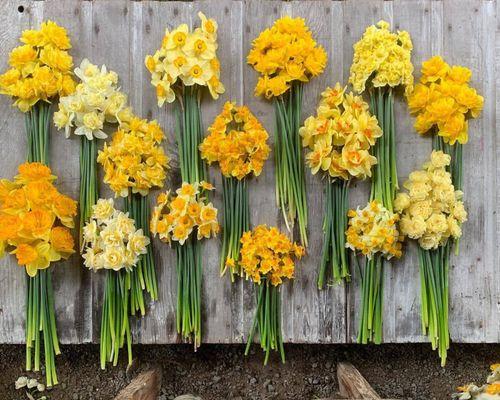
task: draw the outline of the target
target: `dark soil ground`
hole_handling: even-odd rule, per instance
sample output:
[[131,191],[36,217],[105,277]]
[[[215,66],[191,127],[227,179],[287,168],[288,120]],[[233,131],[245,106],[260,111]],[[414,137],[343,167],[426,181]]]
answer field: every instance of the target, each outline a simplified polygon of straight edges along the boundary
[[[62,346],[63,354],[57,360],[60,385],[46,393],[49,400],[111,400],[139,371],[154,367],[162,367],[163,379],[160,400],[172,399],[183,394],[195,394],[204,400],[235,399],[315,399],[337,395],[336,366],[337,361],[348,361],[354,364],[382,397],[398,399],[429,400],[441,400],[450,399],[450,395],[458,385],[470,382],[483,383],[488,373],[488,367],[491,363],[500,361],[500,345],[452,345],[447,366],[441,369],[435,352],[426,344],[401,344],[374,346],[340,345],[286,345],[287,361],[283,366],[274,356],[267,367],[263,367],[261,353],[257,348],[246,359],[243,355],[244,347],[236,345],[203,345],[195,354],[189,345],[153,346],[134,346],[135,367],[127,371],[124,356],[117,368],[110,367],[105,371],[99,370],[99,349],[96,345]],[[24,346],[2,345],[0,349],[0,400],[16,400],[27,399],[23,391],[14,389],[14,382],[20,375],[26,375],[23,370]]]

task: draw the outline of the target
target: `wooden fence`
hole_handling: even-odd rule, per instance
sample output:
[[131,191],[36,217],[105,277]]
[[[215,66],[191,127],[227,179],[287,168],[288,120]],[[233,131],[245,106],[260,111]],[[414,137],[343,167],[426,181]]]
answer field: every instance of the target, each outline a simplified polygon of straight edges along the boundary
[[[465,224],[459,257],[454,257],[450,280],[452,341],[461,342],[500,342],[500,275],[498,267],[499,198],[496,123],[500,104],[495,95],[500,83],[500,48],[499,23],[496,18],[497,2],[490,0],[298,1],[220,0],[185,2],[106,0],[85,1],[69,0],[1,0],[0,5],[0,69],[5,69],[9,50],[17,45],[22,30],[39,25],[42,20],[51,19],[65,26],[71,35],[75,65],[85,57],[97,64],[104,63],[118,74],[137,114],[158,120],[170,138],[166,151],[175,159],[172,107],[158,108],[143,59],[158,47],[166,27],[171,28],[181,23],[196,24],[199,9],[219,23],[219,53],[226,92],[217,102],[205,97],[203,104],[204,127],[208,125],[227,99],[247,104],[271,133],[273,128],[273,109],[271,104],[252,95],[257,75],[244,61],[252,40],[278,17],[286,14],[304,17],[317,39],[329,54],[328,70],[305,87],[303,119],[316,108],[320,91],[338,81],[346,83],[353,54],[352,47],[367,26],[385,18],[396,29],[409,30],[414,44],[413,60],[418,78],[421,61],[439,53],[448,61],[469,66],[473,72],[473,85],[486,98],[482,117],[470,123],[470,142],[465,148],[465,195],[470,220]],[[317,266],[322,245],[323,185],[322,180],[307,173],[310,246],[308,255],[298,266],[295,280],[283,286],[283,331],[286,342],[317,343],[347,343],[355,341],[360,300],[359,278],[354,270],[351,286],[335,285],[321,292],[316,289]],[[218,258],[220,239],[206,242],[203,288],[203,341],[219,343],[241,343],[249,330],[255,304],[252,285],[241,280],[233,284],[219,277]],[[68,262],[57,264],[53,276],[59,332],[63,343],[84,343],[98,340],[104,274],[92,273],[82,267],[75,255]],[[415,245],[406,246],[404,258],[385,271],[384,340],[388,342],[423,342],[420,323],[419,277]],[[159,277],[160,301],[149,305],[147,317],[133,321],[134,339],[142,343],[174,343],[178,341],[174,323],[176,290],[175,253],[166,245],[155,241],[155,254]],[[9,256],[0,261],[0,343],[23,343],[24,337],[25,273]],[[2,177],[13,177],[19,163],[24,162],[26,146],[23,117],[5,96],[0,97],[0,169]],[[400,98],[396,105],[397,126],[398,170],[401,182],[430,155],[431,139],[417,136],[405,104]],[[53,128],[51,162],[61,190],[77,199],[79,187],[79,139],[67,140]],[[285,228],[275,203],[274,165],[271,158],[260,177],[249,184],[252,224],[266,223]],[[352,188],[351,206],[366,204],[368,185],[364,183]],[[220,185],[219,171],[210,169],[211,179]],[[179,176],[175,172],[166,185],[178,184]],[[215,196],[216,206],[221,204],[221,190]],[[102,183],[102,192],[110,197],[109,189]]]

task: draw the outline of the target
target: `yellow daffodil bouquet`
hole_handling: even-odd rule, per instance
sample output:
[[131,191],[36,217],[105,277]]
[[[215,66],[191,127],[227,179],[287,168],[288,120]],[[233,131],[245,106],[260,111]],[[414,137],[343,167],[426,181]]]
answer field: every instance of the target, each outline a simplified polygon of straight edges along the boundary
[[18,166],[19,174],[12,180],[0,179],[0,258],[8,252],[15,255],[20,266],[25,268],[27,274],[26,321],[26,370],[41,371],[41,351],[44,350],[46,383],[48,387],[58,383],[55,365],[55,355],[60,354],[54,309],[54,296],[49,266],[62,259],[67,259],[74,251],[74,241],[69,229],[74,227],[74,218],[77,212],[77,205],[75,201],[59,192],[54,185],[55,178],[49,167],[37,162],[29,162]]
[[119,351],[126,343],[128,354],[128,365],[132,364],[132,342],[129,319],[129,293],[132,288],[131,276],[130,271],[137,267],[141,258],[146,254],[151,240],[145,235],[142,229],[136,229],[135,221],[129,217],[127,213],[115,209],[113,199],[99,199],[92,208],[91,218],[83,228],[83,239],[84,247],[83,251],[84,265],[94,271],[107,270],[101,321],[100,346],[100,356],[101,368],[105,369],[107,362],[112,362],[115,367],[118,363]]
[[[355,253],[354,259],[362,281],[362,307],[359,322],[358,343],[366,344],[371,341],[379,345],[382,341],[383,281],[383,266],[384,260],[389,260],[394,257],[400,258],[402,254],[402,243],[403,237],[398,229],[397,223],[399,216],[389,210],[378,200],[371,200],[364,209],[349,210],[348,214],[349,220],[346,235],[346,246]],[[363,269],[360,268],[357,253],[365,257],[365,264]],[[370,268],[370,264],[375,266]]]
[[491,373],[487,378],[486,384],[479,386],[473,383],[458,387],[457,392],[452,395],[452,399],[463,400],[496,400],[500,399],[500,364],[494,364],[490,366]]
[[127,96],[118,88],[118,77],[116,73],[107,69],[105,65],[99,67],[84,59],[74,73],[80,80],[74,93],[61,97],[59,103],[59,109],[54,115],[54,122],[57,128],[64,129],[65,134],[68,139],[72,130],[75,135],[81,137],[80,158],[80,240],[81,242],[83,226],[89,219],[92,212],[92,206],[96,204],[99,194],[97,170],[97,140],[106,138],[105,125],[127,123],[131,117],[131,112],[127,105]]
[[[398,181],[396,165],[396,130],[394,114],[394,97],[399,89],[404,89],[405,96],[412,92],[413,86],[413,66],[411,62],[412,43],[409,33],[405,31],[391,32],[389,24],[383,20],[374,25],[369,26],[365,31],[362,37],[354,46],[353,62],[350,69],[350,76],[349,80],[355,91],[360,94],[368,90],[369,98],[370,112],[376,116],[383,133],[371,150],[371,154],[377,159],[377,163],[374,167],[373,171],[370,200],[377,200],[392,214],[394,201],[398,188]],[[362,293],[370,293],[378,298],[372,298],[379,307],[373,310],[379,314],[374,318],[376,336],[366,330],[360,334],[363,340],[374,338],[377,344],[381,341],[382,319],[383,279],[375,280],[376,277],[384,275],[383,269],[386,262],[379,253],[366,264],[366,268],[362,282]],[[365,313],[365,306],[361,308]],[[367,325],[362,328],[367,329]]]
[[259,177],[265,161],[269,157],[270,149],[267,143],[268,134],[259,121],[246,106],[239,106],[231,102],[226,102],[221,113],[216,117],[212,125],[208,128],[209,134],[200,145],[201,157],[209,163],[217,162],[222,172],[224,214],[222,251],[220,265],[221,277],[229,266],[232,279],[233,273],[240,274],[243,273],[237,264],[240,251],[240,239],[244,231],[250,230],[250,217],[247,187],[247,178],[252,174]]
[[368,104],[360,97],[350,93],[345,93],[346,88],[337,83],[333,88],[327,88],[321,95],[321,99],[315,116],[308,117],[299,131],[302,138],[303,146],[307,148],[306,163],[311,169],[313,175],[320,171],[326,175],[326,208],[323,226],[324,236],[318,279],[318,288],[323,289],[328,266],[331,271],[331,277],[336,283],[340,283],[343,279],[350,281],[350,274],[347,250],[345,244],[345,232],[347,228],[348,194],[348,188],[352,179],[365,179],[371,176],[372,167],[377,163],[377,159],[369,152],[382,133],[375,116],[370,115]]
[[462,191],[457,191],[452,182],[452,177],[448,170],[451,160],[451,156],[440,151],[433,151],[429,162],[425,163],[422,170],[412,172],[403,187],[408,191],[399,193],[395,200],[395,210],[401,214],[400,227],[402,234],[412,239],[418,240],[418,244],[421,286],[421,315],[423,332],[429,336],[434,350],[438,349],[442,364],[444,367],[449,346],[448,307],[449,298],[448,291],[448,276],[450,261],[450,249],[452,240],[458,240],[462,234],[461,225],[468,218],[462,200]]
[[176,322],[177,331],[184,339],[192,340],[195,350],[201,345],[201,314],[202,262],[201,239],[215,237],[220,228],[217,219],[218,212],[211,202],[207,202],[207,192],[214,190],[213,186],[207,182],[203,181],[199,183],[191,183],[183,182],[173,195],[169,191],[159,194],[151,219],[150,227],[152,235],[157,236],[164,242],[175,246],[177,254],[177,299]]
[[201,115],[201,100],[204,87],[207,87],[213,99],[218,99],[219,95],[225,91],[224,87],[220,80],[220,63],[216,54],[218,46],[217,39],[217,32],[218,26],[215,20],[206,18],[202,12],[198,13],[202,25],[191,32],[186,24],[182,24],[172,31],[166,30],[161,47],[154,55],[148,55],[145,60],[146,67],[151,73],[151,84],[155,87],[158,100],[158,106],[162,106],[165,102],[171,103],[177,100],[176,115],[176,138],[178,146],[179,162],[183,181],[193,183],[205,179],[205,170],[199,154],[199,146],[203,138],[203,133]]
[[[113,135],[110,143],[105,143],[103,149],[98,152],[97,160],[104,168],[104,181],[115,192],[115,196],[124,198],[125,210],[147,237],[149,233],[150,208],[148,197],[149,191],[154,188],[161,188],[166,178],[166,173],[169,167],[169,159],[161,145],[165,135],[156,121],[149,121],[132,116],[128,122],[122,121],[119,128]],[[140,257],[137,267],[130,271],[132,288],[130,292],[130,310],[133,316],[138,311],[145,316],[144,290],[148,293],[155,302],[158,298],[158,286],[152,246],[148,246],[146,254]]]
[[297,219],[302,244],[307,247],[307,201],[304,171],[299,133],[301,119],[303,84],[322,73],[327,63],[327,55],[324,49],[316,43],[304,19],[286,16],[275,21],[272,27],[265,30],[252,42],[252,47],[247,57],[247,61],[260,75],[255,90],[255,95],[264,97],[269,100],[273,100],[275,108],[276,127],[274,136],[276,179],[276,192],[277,204],[282,210],[287,227],[291,230]]
[[305,251],[303,247],[293,242],[276,228],[259,225],[252,230],[244,233],[241,238],[241,246],[239,264],[248,279],[252,280],[258,286],[257,293],[257,307],[251,329],[249,333],[245,354],[248,355],[257,327],[259,328],[261,349],[265,352],[264,365],[267,364],[271,350],[279,351],[283,364],[285,361],[285,357],[281,326],[281,300],[279,288],[285,279],[294,279],[295,259],[299,259],[304,255]]
[[15,99],[14,105],[25,114],[25,124],[27,132],[28,156],[28,161],[37,161],[48,165],[50,142],[50,124],[52,104],[56,101],[59,96],[65,96],[72,93],[75,89],[75,83],[72,77],[73,60],[68,51],[71,47],[70,40],[65,29],[50,20],[42,23],[39,30],[24,30],[20,39],[23,44],[13,49],[9,56],[9,63],[10,69],[0,76],[0,93],[10,96]]
[[451,156],[451,162],[449,168],[454,186],[458,190],[462,190],[463,179],[462,170],[462,145],[468,142],[468,120],[472,118],[478,118],[483,108],[484,100],[469,84],[472,75],[470,69],[459,65],[450,66],[439,56],[435,56],[422,63],[421,76],[420,81],[415,87],[408,99],[409,110],[416,118],[414,126],[419,134],[433,134],[433,149],[443,151]]

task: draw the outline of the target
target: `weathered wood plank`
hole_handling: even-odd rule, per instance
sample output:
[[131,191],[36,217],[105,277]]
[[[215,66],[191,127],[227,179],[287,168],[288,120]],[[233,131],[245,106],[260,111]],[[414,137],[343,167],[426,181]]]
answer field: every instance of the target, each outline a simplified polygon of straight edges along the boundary
[[464,195],[469,215],[463,229],[464,234],[460,242],[460,255],[453,258],[450,281],[451,308],[450,312],[452,340],[480,342],[486,340],[486,326],[490,321],[485,320],[485,310],[489,310],[491,303],[491,279],[497,275],[495,263],[496,258],[494,253],[497,241],[494,220],[497,209],[494,196],[495,175],[489,173],[495,163],[494,110],[493,59],[488,60],[492,53],[491,33],[484,28],[489,26],[494,29],[490,21],[493,16],[492,2],[472,2],[444,1],[443,14],[443,55],[448,62],[468,66],[472,71],[472,86],[486,97],[485,107],[481,118],[469,122],[469,143],[464,146]]

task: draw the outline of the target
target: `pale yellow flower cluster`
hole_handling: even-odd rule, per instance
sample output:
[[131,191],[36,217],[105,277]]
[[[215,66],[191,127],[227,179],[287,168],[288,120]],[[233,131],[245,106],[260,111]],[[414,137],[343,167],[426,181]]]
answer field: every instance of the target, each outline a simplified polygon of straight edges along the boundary
[[159,106],[163,105],[165,101],[169,103],[174,102],[176,95],[174,88],[181,82],[186,86],[200,85],[207,86],[213,98],[217,99],[225,90],[224,86],[220,80],[220,62],[216,55],[217,47],[217,32],[218,26],[216,21],[212,19],[207,19],[203,13],[198,13],[202,25],[191,32],[186,24],[181,24],[171,32],[167,29],[164,36],[161,47],[154,55],[148,55],[145,60],[145,64],[152,76],[151,83],[155,87]]
[[346,234],[346,246],[354,251],[359,251],[368,258],[372,258],[376,253],[380,253],[388,259],[394,257],[399,258],[402,254],[402,243],[403,237],[398,230],[397,223],[399,216],[391,212],[383,206],[380,202],[375,200],[371,202],[363,209],[349,210],[348,214],[349,220],[349,225]]
[[414,126],[418,133],[423,134],[427,133],[436,127],[436,133],[443,138],[445,142],[453,145],[457,141],[464,145],[468,139],[468,119],[478,117],[483,108],[484,98],[478,94],[476,90],[468,85],[471,78],[471,72],[468,68],[461,66],[450,66],[439,56],[435,56],[422,63],[422,77],[407,101],[411,113],[417,117]]
[[213,123],[208,129],[210,133],[204,140],[200,146],[201,157],[209,163],[218,162],[223,175],[227,177],[234,177],[240,180],[252,173],[256,176],[260,176],[265,160],[269,157],[270,149],[267,143],[268,134],[262,125],[246,106],[238,106],[232,102],[226,102],[221,113],[215,119]]
[[457,388],[458,392],[452,395],[452,399],[463,400],[498,400],[500,397],[500,364],[497,363],[490,366],[491,372],[487,379],[487,383],[481,386],[478,386],[473,383],[467,385],[461,386]]
[[60,129],[65,129],[66,138],[70,136],[71,128],[76,127],[74,135],[85,135],[88,140],[96,139],[105,139],[107,136],[103,129],[105,123],[115,123],[128,122],[132,116],[131,110],[127,106],[127,96],[118,88],[118,75],[113,71],[108,71],[105,65],[99,67],[84,59],[79,68],[74,69],[75,75],[82,81],[77,86],[74,93],[60,98],[59,109],[54,115],[54,123]]
[[303,146],[310,150],[306,155],[306,163],[315,175],[319,170],[326,171],[332,177],[347,180],[352,177],[363,179],[371,176],[371,168],[378,160],[370,154],[370,149],[375,143],[376,139],[383,134],[376,118],[370,114],[368,105],[362,98],[351,93],[345,94],[346,88],[337,83],[334,88],[327,88],[322,94],[316,117],[312,116],[306,119],[303,126],[299,130],[302,140]]
[[403,85],[407,94],[411,93],[414,81],[413,74],[413,66],[411,62],[411,54],[413,47],[409,33],[405,31],[391,32],[389,23],[380,20],[376,25],[372,25],[367,28],[362,37],[354,46],[354,56],[350,71],[350,76],[349,81],[353,86],[356,92],[361,93],[365,91],[366,85],[371,83],[374,87],[382,87],[386,86],[395,87]]
[[284,234],[275,227],[268,227],[265,225],[259,225],[251,231],[245,232],[241,239],[240,259],[239,263],[248,278],[259,285],[262,279],[267,279],[272,285],[277,286],[281,284],[285,278],[289,279],[293,279],[294,275],[295,265],[294,258],[299,259],[305,254],[305,248],[293,242]]
[[23,112],[29,111],[34,104],[41,100],[49,102],[53,98],[59,95],[64,96],[72,93],[75,89],[75,83],[71,75],[73,61],[68,51],[71,47],[70,39],[67,34],[66,29],[49,20],[42,23],[39,30],[24,30],[20,39],[23,44],[13,49],[9,56],[9,63],[10,69],[0,76],[0,93],[14,97],[16,106]]
[[286,16],[275,21],[272,27],[263,31],[252,43],[252,47],[247,57],[247,61],[255,70],[261,74],[255,89],[255,96],[264,96],[268,99],[281,95],[287,91],[293,81],[307,82],[312,78],[322,73],[327,63],[327,54],[323,47],[317,44],[303,18],[293,18]]
[[141,255],[146,254],[150,241],[148,237],[144,235],[142,229],[136,229],[135,221],[128,217],[128,213],[124,213],[115,209],[113,199],[98,199],[97,204],[92,207],[93,212],[90,221],[87,222],[83,230],[84,248],[82,256],[86,267],[95,271],[102,269],[110,269],[116,271],[123,269],[128,271],[135,267],[138,262]]
[[462,192],[455,191],[450,174],[446,169],[450,163],[450,156],[440,151],[433,151],[429,162],[425,163],[422,170],[412,172],[404,186],[409,193],[398,193],[394,205],[396,211],[401,214],[400,228],[403,234],[412,239],[417,239],[421,247],[426,250],[433,249],[445,244],[451,236],[457,240],[462,234],[460,224],[466,221],[467,215],[462,200]]
[[191,184],[183,182],[181,188],[177,189],[175,195],[171,195],[169,191],[160,194],[157,199],[157,204],[153,211],[150,223],[150,228],[151,232],[154,236],[158,235],[161,240],[167,243],[175,241],[183,245],[193,231],[197,231],[197,240],[214,236],[218,233],[220,228],[217,219],[218,211],[211,202],[207,202],[203,192],[215,189],[210,183],[203,182]]
[[162,187],[166,176],[169,159],[161,146],[164,134],[159,124],[155,121],[142,120],[137,117],[132,117],[128,123],[122,123],[119,130],[114,133],[110,144],[105,143],[103,150],[98,153],[97,161],[102,164],[105,172],[104,182],[108,184],[117,196],[126,197],[131,189],[133,193],[139,193],[144,196],[148,194],[149,190],[154,187]]

